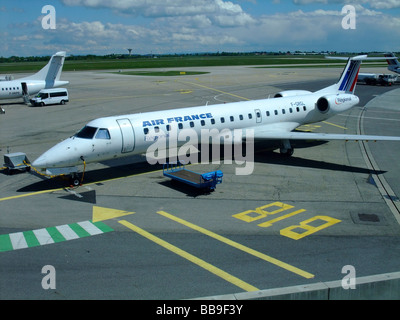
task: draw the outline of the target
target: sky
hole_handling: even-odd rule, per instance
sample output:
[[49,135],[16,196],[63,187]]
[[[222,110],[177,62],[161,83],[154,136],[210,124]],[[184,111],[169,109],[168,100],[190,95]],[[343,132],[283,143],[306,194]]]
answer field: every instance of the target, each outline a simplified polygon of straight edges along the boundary
[[[0,57],[19,56],[35,56],[50,55],[58,51],[66,51],[70,55],[81,55],[92,54],[99,55],[128,53],[128,47],[135,54],[163,54],[212,52],[297,51],[380,52],[391,51],[400,52],[400,0],[239,0],[55,0],[0,0]],[[46,5],[52,5],[54,10],[43,10]]]

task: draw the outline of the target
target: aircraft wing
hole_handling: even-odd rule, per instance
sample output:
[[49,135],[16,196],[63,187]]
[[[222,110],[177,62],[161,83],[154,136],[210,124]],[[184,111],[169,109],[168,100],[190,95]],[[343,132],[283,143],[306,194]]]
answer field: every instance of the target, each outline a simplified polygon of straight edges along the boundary
[[291,131],[279,130],[276,128],[271,128],[267,127],[254,127],[254,139],[257,140],[323,140],[334,140],[357,141],[361,140],[364,141],[400,141],[400,137],[392,136],[363,135],[345,134],[314,133],[295,131]]

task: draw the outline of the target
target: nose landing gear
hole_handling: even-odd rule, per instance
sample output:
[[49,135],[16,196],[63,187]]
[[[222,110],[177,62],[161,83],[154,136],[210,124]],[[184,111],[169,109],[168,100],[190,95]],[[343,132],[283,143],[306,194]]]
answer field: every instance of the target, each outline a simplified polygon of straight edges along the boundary
[[74,173],[70,175],[69,182],[71,186],[76,187],[80,185],[81,185],[81,183],[83,179],[80,178],[78,173]]
[[80,158],[83,162],[84,166],[83,171],[81,176],[76,172],[72,172],[70,176],[70,184],[72,187],[76,187],[82,185],[85,171],[86,167],[86,163],[84,158],[82,155]]

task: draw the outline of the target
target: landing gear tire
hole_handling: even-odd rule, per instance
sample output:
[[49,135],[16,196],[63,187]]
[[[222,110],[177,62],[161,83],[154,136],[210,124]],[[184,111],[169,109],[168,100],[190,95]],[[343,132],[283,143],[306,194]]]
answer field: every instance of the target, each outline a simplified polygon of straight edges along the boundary
[[292,148],[288,149],[282,148],[280,150],[281,155],[288,157],[292,156],[294,152],[294,149]]
[[71,174],[70,180],[70,184],[71,186],[75,186],[75,187],[80,185],[81,181],[80,182],[80,178],[78,174],[73,174],[72,176]]

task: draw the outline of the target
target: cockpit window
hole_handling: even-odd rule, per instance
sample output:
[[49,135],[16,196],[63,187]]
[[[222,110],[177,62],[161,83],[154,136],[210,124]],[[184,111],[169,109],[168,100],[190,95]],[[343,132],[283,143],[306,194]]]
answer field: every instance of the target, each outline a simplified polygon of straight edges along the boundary
[[89,126],[86,126],[82,128],[75,136],[79,138],[88,139],[93,139],[94,136],[98,128]]
[[96,135],[96,139],[111,139],[110,136],[108,129],[100,128],[97,134]]

